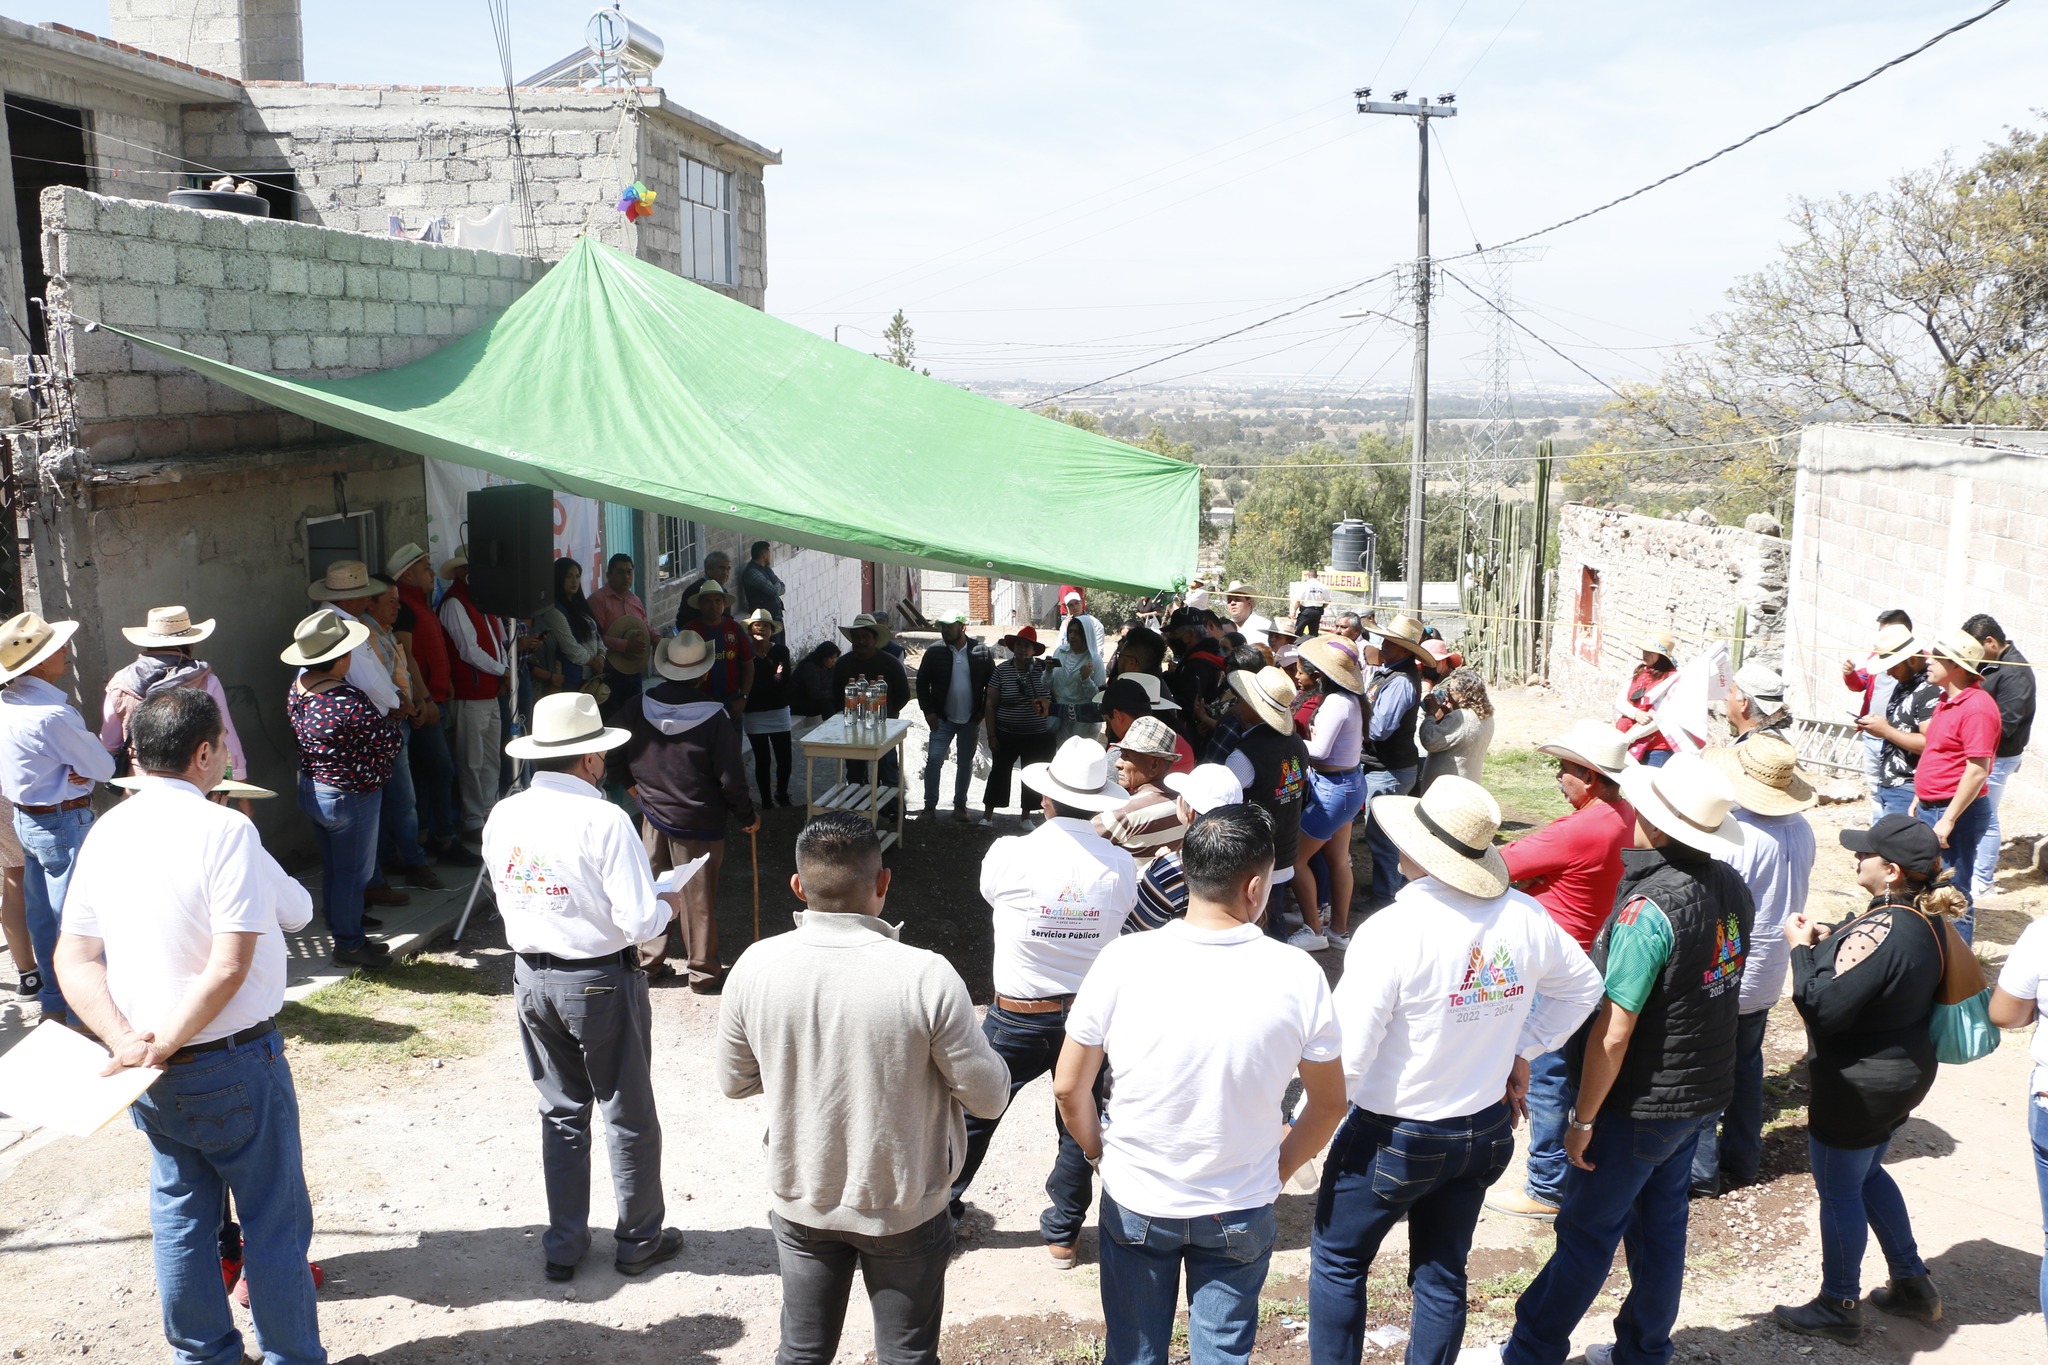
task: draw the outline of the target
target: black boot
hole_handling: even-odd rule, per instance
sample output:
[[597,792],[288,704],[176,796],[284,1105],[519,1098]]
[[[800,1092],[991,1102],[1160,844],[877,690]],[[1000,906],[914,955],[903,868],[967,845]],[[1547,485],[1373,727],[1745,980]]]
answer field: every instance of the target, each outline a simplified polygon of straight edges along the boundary
[[1840,1299],[1822,1294],[1807,1304],[1799,1306],[1777,1306],[1772,1311],[1772,1316],[1779,1326],[1798,1334],[1826,1338],[1846,1344],[1856,1344],[1863,1335],[1863,1323],[1860,1304],[1857,1299]]
[[1892,1278],[1887,1286],[1873,1291],[1870,1297],[1874,1307],[1888,1314],[1932,1323],[1941,1320],[1943,1313],[1941,1297],[1927,1275]]

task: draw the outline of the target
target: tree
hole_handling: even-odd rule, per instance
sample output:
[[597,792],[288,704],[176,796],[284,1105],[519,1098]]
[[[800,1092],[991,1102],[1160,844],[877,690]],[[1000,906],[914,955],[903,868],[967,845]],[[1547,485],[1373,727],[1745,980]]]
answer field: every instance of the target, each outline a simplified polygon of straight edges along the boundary
[[[910,369],[916,368],[915,361],[916,355],[915,334],[902,310],[898,308],[882,335],[887,347],[886,353],[876,353],[877,357],[903,368]],[[919,373],[929,376],[929,368],[924,368]]]

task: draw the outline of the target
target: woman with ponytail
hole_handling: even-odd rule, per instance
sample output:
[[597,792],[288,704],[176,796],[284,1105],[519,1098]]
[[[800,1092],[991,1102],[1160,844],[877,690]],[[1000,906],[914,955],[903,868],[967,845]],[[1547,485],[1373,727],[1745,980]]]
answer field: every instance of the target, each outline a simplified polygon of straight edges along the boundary
[[1868,829],[1844,830],[1840,842],[1856,855],[1856,881],[1872,897],[1864,912],[1831,927],[1799,913],[1783,929],[1792,948],[1793,1000],[1808,1029],[1810,1045],[1809,1153],[1820,1204],[1823,1261],[1821,1293],[1808,1305],[1775,1307],[1773,1320],[1793,1332],[1854,1344],[1863,1335],[1860,1271],[1869,1232],[1875,1232],[1890,1271],[1889,1284],[1872,1292],[1871,1304],[1884,1313],[1931,1322],[1942,1317],[1942,1303],[1917,1249],[1902,1193],[1882,1164],[1891,1136],[1928,1094],[1938,1068],[1929,1026],[1944,973],[1942,918],[1964,914],[1969,902],[1941,873],[1941,848],[1931,829],[1907,815],[1889,815]]

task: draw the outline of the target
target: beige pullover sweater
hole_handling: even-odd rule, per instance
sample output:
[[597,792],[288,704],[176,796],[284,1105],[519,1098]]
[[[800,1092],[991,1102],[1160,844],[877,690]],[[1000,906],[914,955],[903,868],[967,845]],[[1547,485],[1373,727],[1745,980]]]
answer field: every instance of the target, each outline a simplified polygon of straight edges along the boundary
[[875,917],[805,911],[796,930],[755,943],[742,953],[723,986],[717,1066],[721,1089],[731,1099],[763,1094],[767,1101],[766,1147],[773,1207],[784,1219],[804,1226],[874,1236],[894,1235],[925,1223],[943,1211],[966,1151],[965,1112],[992,1119],[1001,1114],[1009,1097],[1009,1068],[985,1040],[963,980],[941,956],[897,942],[893,928]]

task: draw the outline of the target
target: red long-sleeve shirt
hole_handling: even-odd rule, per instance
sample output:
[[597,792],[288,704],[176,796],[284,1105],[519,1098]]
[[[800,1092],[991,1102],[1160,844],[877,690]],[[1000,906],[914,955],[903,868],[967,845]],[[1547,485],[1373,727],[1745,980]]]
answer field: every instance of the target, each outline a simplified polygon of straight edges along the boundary
[[1521,884],[1581,946],[1588,949],[1613,908],[1622,873],[1621,851],[1632,844],[1635,815],[1627,802],[1593,800],[1588,805],[1506,846],[1502,851],[1511,879]]

